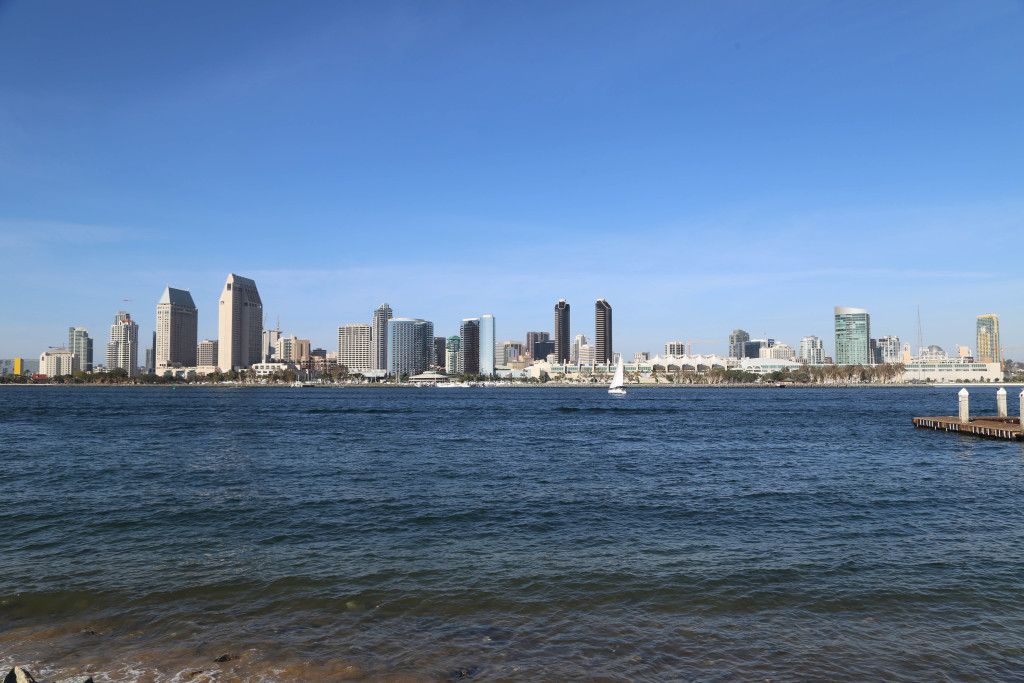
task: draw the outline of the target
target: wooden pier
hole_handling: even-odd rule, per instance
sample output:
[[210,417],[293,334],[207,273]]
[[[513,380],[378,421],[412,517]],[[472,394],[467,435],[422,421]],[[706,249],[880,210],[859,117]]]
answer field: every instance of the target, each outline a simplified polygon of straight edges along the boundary
[[972,417],[965,423],[955,416],[943,417],[913,417],[913,423],[916,428],[931,428],[931,429],[996,439],[1020,441],[1024,441],[1024,433],[1018,417],[1006,417],[986,416]]

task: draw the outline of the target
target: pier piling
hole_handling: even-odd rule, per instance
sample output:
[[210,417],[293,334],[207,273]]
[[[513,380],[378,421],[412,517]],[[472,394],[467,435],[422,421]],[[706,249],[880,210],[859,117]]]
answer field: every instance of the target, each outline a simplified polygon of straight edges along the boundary
[[913,417],[913,423],[916,428],[926,428],[959,434],[1022,442],[1024,438],[1024,389],[1020,394],[1021,417],[1011,417],[1007,416],[1006,393],[1005,388],[1000,388],[997,393],[997,402],[998,416],[979,416],[972,419],[969,414],[969,392],[964,388],[958,392],[959,404],[959,416],[927,417]]

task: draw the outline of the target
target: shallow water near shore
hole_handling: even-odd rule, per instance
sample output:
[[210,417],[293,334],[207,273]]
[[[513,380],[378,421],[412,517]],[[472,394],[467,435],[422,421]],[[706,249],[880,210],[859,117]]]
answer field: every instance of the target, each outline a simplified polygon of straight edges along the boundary
[[[799,390],[632,389],[624,399],[581,389],[342,390],[215,388],[8,388],[0,389],[0,516],[5,550],[0,555],[0,665],[24,664],[41,680],[81,671],[100,681],[459,680],[929,680],[986,681],[1020,678],[1024,669],[1024,446],[911,428],[911,416],[955,414],[957,387]],[[974,412],[994,413],[996,386],[971,387]]]

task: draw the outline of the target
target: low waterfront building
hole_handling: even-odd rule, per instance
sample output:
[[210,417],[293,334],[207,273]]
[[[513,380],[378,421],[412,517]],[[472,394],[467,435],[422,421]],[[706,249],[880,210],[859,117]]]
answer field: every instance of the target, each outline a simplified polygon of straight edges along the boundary
[[985,382],[1001,382],[1004,378],[1000,363],[991,363],[969,362],[965,359],[948,357],[944,359],[917,360],[904,364],[904,371],[902,377],[902,382],[926,382],[949,383]]
[[796,372],[806,367],[802,363],[787,359],[761,357],[763,358],[746,358],[741,360],[737,369],[747,372],[760,375],[769,374],[779,371],[785,371]]
[[297,364],[289,362],[271,362],[267,363],[257,363],[252,365],[251,369],[255,372],[256,376],[261,378],[270,376],[278,372],[284,372],[291,371],[297,375],[301,372],[301,368]]
[[52,350],[41,354],[39,360],[39,373],[48,377],[53,377],[65,375],[72,375],[80,370],[79,357],[74,353],[67,350]]
[[788,345],[780,343],[765,347],[763,345],[759,350],[758,359],[772,359],[795,360],[796,356],[796,350]]

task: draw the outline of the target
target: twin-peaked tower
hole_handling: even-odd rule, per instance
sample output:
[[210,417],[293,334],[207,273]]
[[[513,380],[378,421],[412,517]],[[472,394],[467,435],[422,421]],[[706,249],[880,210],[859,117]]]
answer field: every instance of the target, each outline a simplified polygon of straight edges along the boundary
[[262,302],[254,281],[234,274],[229,274],[220,298],[219,312],[218,365],[222,371],[245,368],[262,361],[262,335],[263,315]]
[[157,308],[155,338],[155,367],[194,367],[197,363],[197,346],[198,312],[189,291],[173,288],[168,286],[158,302]]
[[[595,356],[594,362],[601,364],[611,364],[614,360],[614,356],[612,332],[612,307],[606,299],[598,299],[595,304],[595,340],[594,344]],[[569,363],[572,358],[572,344],[570,334],[570,305],[562,298],[554,307],[554,351],[557,363]]]

